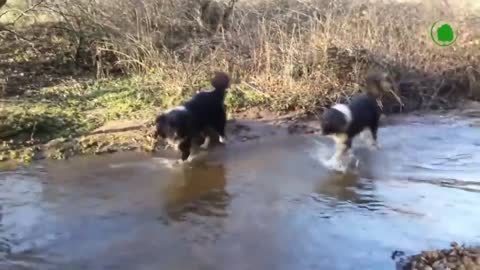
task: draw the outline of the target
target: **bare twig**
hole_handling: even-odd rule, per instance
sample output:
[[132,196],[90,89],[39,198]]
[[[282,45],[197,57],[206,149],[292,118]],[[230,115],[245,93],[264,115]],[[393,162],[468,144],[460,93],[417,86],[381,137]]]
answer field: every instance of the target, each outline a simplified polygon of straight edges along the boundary
[[[16,37],[28,42],[32,43],[32,40],[28,39],[22,35],[15,31],[9,28],[15,25],[19,20],[25,16],[30,12],[34,10],[46,0],[41,0],[34,5],[23,11],[18,9],[9,9],[0,14],[0,18],[6,14],[10,12],[17,12],[22,13],[16,17],[12,22],[2,25],[0,25],[0,32],[4,31],[12,34]],[[33,48],[33,46],[31,43],[30,46],[31,44]],[[1,4],[0,7],[2,6]]]
[[34,137],[36,130],[37,125],[37,121],[35,121],[33,126],[32,131],[30,135],[30,141],[34,141]]
[[34,5],[21,13],[12,23],[14,26],[14,24],[28,13],[34,10],[43,3],[45,2],[45,0],[41,0],[39,1]]

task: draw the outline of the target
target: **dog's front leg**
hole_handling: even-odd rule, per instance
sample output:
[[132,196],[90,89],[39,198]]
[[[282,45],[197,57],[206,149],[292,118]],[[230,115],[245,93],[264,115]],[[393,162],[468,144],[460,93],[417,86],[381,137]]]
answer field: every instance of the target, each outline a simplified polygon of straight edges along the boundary
[[372,128],[370,128],[371,140],[371,148],[373,148],[375,150],[379,150],[381,147],[379,143],[378,142],[378,137],[377,135],[378,131],[378,127],[376,126]]
[[338,160],[342,157],[344,157],[351,147],[351,143],[352,143],[347,134],[337,134],[339,135],[334,135],[333,138],[335,142],[336,146],[336,151],[334,157],[334,158]]
[[191,138],[188,138],[184,140],[179,144],[179,148],[181,152],[181,157],[182,161],[186,161],[190,155],[191,149]]

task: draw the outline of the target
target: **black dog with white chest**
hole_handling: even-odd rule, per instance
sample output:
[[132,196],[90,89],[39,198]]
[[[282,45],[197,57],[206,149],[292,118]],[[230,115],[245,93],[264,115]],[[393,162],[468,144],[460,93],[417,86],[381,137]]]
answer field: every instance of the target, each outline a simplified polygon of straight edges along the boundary
[[192,145],[197,144],[203,148],[207,148],[210,141],[209,132],[213,131],[218,134],[220,143],[225,143],[225,132],[227,117],[224,103],[226,91],[230,85],[230,77],[225,73],[221,72],[217,72],[211,81],[214,91],[202,91],[197,93],[189,100],[182,105],[169,110],[159,115],[155,120],[156,126],[156,135],[166,140],[172,145],[181,151],[181,158],[183,162],[188,159],[191,153]]
[[381,92],[393,86],[388,80],[386,74],[369,74],[366,79],[366,92],[356,96],[351,100],[349,104],[336,104],[330,108],[324,113],[321,126],[323,135],[331,137],[336,141],[336,152],[335,157],[338,158],[346,153],[351,148],[354,137],[361,133],[364,129],[368,128],[372,135],[374,146],[378,149],[377,134],[381,113],[381,109],[377,103],[376,99]]

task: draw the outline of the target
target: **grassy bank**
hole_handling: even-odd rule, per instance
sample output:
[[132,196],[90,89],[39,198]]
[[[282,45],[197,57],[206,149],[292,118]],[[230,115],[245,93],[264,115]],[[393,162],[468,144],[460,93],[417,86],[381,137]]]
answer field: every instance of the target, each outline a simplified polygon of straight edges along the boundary
[[[454,106],[462,98],[480,98],[480,13],[461,2],[423,2],[419,4],[410,2],[324,1],[319,0],[247,1],[216,2],[207,0],[135,1],[127,0],[113,1],[32,1],[30,8],[17,0],[8,1],[0,10],[0,140],[0,160],[18,159],[27,161],[37,157],[63,158],[78,153],[102,153],[134,148],[152,150],[154,140],[149,135],[149,125],[158,111],[180,102],[202,87],[208,87],[208,80],[214,70],[224,70],[231,74],[234,82],[226,100],[230,115],[255,108],[281,114],[294,111],[314,113],[334,102],[344,100],[362,87],[365,73],[372,69],[387,72],[396,84],[395,91],[401,102],[388,93],[382,97],[385,113]],[[429,26],[438,19],[448,21],[458,29],[459,36],[455,44],[449,47],[439,47],[430,41]],[[106,133],[99,130],[107,125],[123,132]],[[139,127],[125,131],[121,125]]]

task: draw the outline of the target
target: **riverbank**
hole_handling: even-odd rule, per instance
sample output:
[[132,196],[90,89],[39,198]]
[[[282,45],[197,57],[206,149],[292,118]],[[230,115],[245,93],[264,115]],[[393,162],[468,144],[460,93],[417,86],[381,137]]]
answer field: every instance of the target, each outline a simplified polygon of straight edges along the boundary
[[[20,164],[42,159],[64,159],[79,155],[98,155],[124,151],[136,151],[153,152],[165,146],[161,140],[156,140],[153,136],[154,128],[152,118],[140,118],[127,120],[111,120],[87,133],[81,135],[60,137],[48,140],[44,142],[27,141],[10,143],[3,143],[0,157],[3,164]],[[256,109],[251,109],[231,115],[227,125],[228,144],[237,144],[248,141],[288,135],[312,135],[317,133],[321,130],[318,115],[312,114],[307,116],[304,112],[280,113],[275,113],[263,111]],[[464,102],[455,109],[437,110],[435,111],[444,115],[450,114],[471,117],[480,117],[480,102]],[[381,119],[381,126],[394,124],[397,118],[403,114],[383,115]],[[414,114],[431,114],[432,110],[416,111]]]

